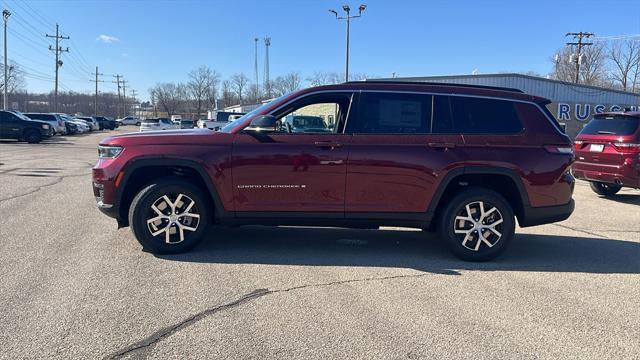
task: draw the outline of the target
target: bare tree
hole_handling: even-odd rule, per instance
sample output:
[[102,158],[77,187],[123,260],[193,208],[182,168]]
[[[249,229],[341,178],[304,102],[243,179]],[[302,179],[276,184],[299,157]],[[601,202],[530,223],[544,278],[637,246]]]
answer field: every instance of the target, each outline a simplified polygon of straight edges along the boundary
[[610,77],[621,86],[622,90],[626,91],[630,88],[631,92],[635,92],[637,83],[640,64],[640,40],[621,40],[612,42],[607,48],[607,57],[611,64],[611,68]]
[[160,83],[153,88],[153,92],[155,100],[160,108],[170,116],[177,113],[184,99],[183,96],[186,92],[183,85],[181,85],[174,83]]
[[245,95],[245,90],[249,84],[249,80],[247,76],[243,73],[239,73],[232,76],[231,81],[231,87],[233,91],[237,97],[240,105],[244,104],[243,103],[243,95]]
[[203,108],[210,106],[211,103],[215,101],[216,92],[219,81],[219,74],[208,67],[208,66],[204,65],[192,71],[188,74],[189,81],[186,83],[189,96],[194,103],[196,112],[196,118],[199,119],[201,115]]
[[[583,48],[582,52],[583,56],[580,60],[580,71],[579,80],[581,84],[594,85],[605,85],[606,75],[606,64],[605,49],[603,43],[594,43],[593,45]],[[575,80],[576,68],[576,54],[574,54],[572,48],[566,47],[558,51],[557,56],[551,59],[555,64],[554,70],[552,77],[558,80],[572,82]]]
[[[8,67],[7,72],[7,82],[8,84],[7,91],[11,94],[17,91],[25,88],[25,82],[24,73],[20,67],[17,63],[11,62]],[[4,92],[4,77],[0,75],[0,92]],[[4,74],[4,64],[0,64],[0,74]]]
[[312,86],[320,86],[324,85],[335,84],[334,83],[331,78],[331,73],[325,72],[318,71],[314,72],[312,76],[311,76],[306,79],[310,84]]
[[295,72],[291,72],[282,76],[279,76],[274,79],[272,85],[272,92],[277,96],[281,96],[292,92],[297,90],[301,88],[301,77],[299,73]]
[[234,104],[234,95],[231,82],[230,80],[224,80],[222,83],[221,94],[222,96],[223,106],[226,107]]

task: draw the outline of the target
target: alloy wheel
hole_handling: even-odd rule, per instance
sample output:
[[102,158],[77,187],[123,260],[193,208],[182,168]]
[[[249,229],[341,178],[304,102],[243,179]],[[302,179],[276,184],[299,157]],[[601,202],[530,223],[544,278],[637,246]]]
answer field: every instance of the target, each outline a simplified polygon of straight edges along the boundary
[[490,203],[481,201],[477,201],[466,204],[456,215],[453,226],[456,237],[461,242],[462,246],[472,251],[479,251],[483,246],[490,248],[496,245],[502,237],[503,225],[504,220],[502,215],[498,209]]
[[149,214],[147,220],[147,226],[151,236],[163,238],[164,242],[168,244],[175,244],[183,242],[188,234],[196,231],[200,221],[200,215],[195,201],[185,194],[180,193],[174,196],[173,194],[164,195],[154,201],[149,210]]

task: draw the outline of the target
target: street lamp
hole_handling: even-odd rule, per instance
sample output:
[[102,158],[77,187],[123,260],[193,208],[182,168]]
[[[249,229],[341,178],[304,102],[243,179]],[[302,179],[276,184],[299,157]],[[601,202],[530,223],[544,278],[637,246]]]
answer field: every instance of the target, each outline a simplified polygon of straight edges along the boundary
[[3,108],[6,112],[8,104],[7,106],[8,99],[7,101],[8,87],[8,70],[7,47],[7,25],[8,19],[11,14],[8,10],[4,9],[2,13],[4,22],[4,77]]
[[349,5],[343,5],[342,9],[346,14],[346,16],[340,17],[338,13],[334,10],[330,9],[329,12],[333,13],[337,20],[346,20],[346,53],[345,76],[345,82],[349,82],[349,53],[350,31],[350,20],[352,19],[361,17],[362,12],[366,9],[366,4],[361,4],[358,9],[358,15],[350,16],[350,9]]

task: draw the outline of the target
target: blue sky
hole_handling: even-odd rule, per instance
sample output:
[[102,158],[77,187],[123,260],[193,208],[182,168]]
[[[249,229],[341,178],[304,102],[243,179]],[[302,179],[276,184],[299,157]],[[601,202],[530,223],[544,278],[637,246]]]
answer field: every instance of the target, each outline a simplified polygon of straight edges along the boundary
[[[201,65],[208,65],[226,78],[240,71],[253,78],[253,38],[268,35],[273,39],[270,51],[271,77],[291,71],[299,71],[304,78],[316,71],[344,71],[345,25],[328,12],[329,8],[340,9],[344,2],[355,8],[362,2],[296,0],[132,1],[23,1],[1,0],[3,6],[14,13],[9,21],[9,58],[21,64],[29,75],[26,79],[29,90],[46,92],[53,88],[54,61],[52,52],[46,50],[51,41],[43,36],[55,32],[55,22],[59,23],[61,31],[72,38],[61,43],[71,51],[62,55],[61,81],[64,87],[76,91],[93,91],[90,73],[98,65],[106,80],[113,80],[112,74],[123,74],[129,83],[128,89],[136,89],[145,99],[149,88],[158,82],[186,80],[187,73]],[[351,72],[388,77],[393,71],[399,76],[470,74],[475,68],[480,73],[533,71],[545,74],[551,70],[550,58],[565,41],[564,34],[569,31],[590,31],[602,36],[640,33],[640,0],[528,1],[401,1],[365,0],[367,7],[362,18],[354,20],[351,27]],[[259,42],[259,69],[262,82],[264,46]],[[115,91],[115,84],[105,83],[100,86],[106,91]]]

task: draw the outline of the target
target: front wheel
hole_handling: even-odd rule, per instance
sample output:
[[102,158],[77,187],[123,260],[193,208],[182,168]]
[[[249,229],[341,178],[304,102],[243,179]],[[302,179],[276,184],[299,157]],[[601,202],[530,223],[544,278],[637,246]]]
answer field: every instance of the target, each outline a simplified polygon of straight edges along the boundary
[[24,136],[24,140],[28,142],[29,143],[40,143],[42,139],[41,133],[39,131],[35,130],[28,130]]
[[451,251],[458,257],[466,261],[488,261],[498,256],[506,249],[513,238],[515,229],[515,219],[513,210],[507,201],[499,194],[491,190],[483,188],[468,188],[449,200],[440,217],[439,230],[440,236],[445,242]]
[[212,211],[208,199],[199,188],[190,183],[180,179],[166,178],[146,186],[134,197],[129,210],[129,221],[133,234],[145,249],[157,254],[168,254],[185,252],[191,249],[205,237],[207,227],[211,222]]
[[141,122],[136,122],[135,124],[136,126],[140,126],[141,124]]
[[591,182],[590,185],[591,188],[596,194],[604,196],[612,196],[619,192],[621,190],[622,186],[614,184],[595,182]]

